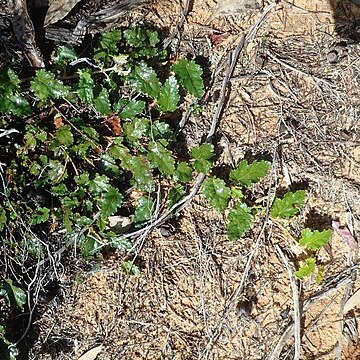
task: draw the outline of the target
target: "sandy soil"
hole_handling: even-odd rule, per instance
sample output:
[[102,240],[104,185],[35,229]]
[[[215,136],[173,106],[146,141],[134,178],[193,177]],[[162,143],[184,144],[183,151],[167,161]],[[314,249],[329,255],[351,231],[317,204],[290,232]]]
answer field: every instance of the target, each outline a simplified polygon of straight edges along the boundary
[[[229,242],[226,237],[223,214],[214,213],[200,195],[196,196],[191,205],[177,218],[151,234],[144,242],[140,255],[142,271],[141,276],[126,278],[121,269],[122,254],[114,255],[87,272],[79,270],[75,282],[64,272],[61,285],[61,293],[46,305],[43,316],[35,322],[40,336],[29,353],[30,359],[75,359],[88,350],[102,343],[103,349],[97,359],[292,359],[294,355],[294,299],[287,267],[293,272],[302,253],[294,241],[303,227],[329,228],[333,220],[352,229],[356,238],[360,229],[360,143],[359,122],[360,46],[347,38],[356,31],[350,26],[358,17],[359,9],[346,2],[331,2],[320,0],[279,1],[260,24],[257,32],[251,37],[240,55],[228,96],[228,101],[217,132],[217,148],[219,155],[216,171],[235,164],[242,158],[265,158],[272,161],[273,167],[271,174],[253,189],[259,204],[266,206],[274,194],[288,187],[306,189],[309,195],[305,209],[292,223],[271,222],[266,217],[258,218],[256,227],[238,242]],[[297,283],[301,315],[301,359],[358,359],[358,320],[360,309],[357,304],[345,314],[344,306],[349,298],[360,286],[358,278],[358,247],[345,242],[335,231],[331,243],[319,253],[319,259],[324,268],[324,278],[319,285],[313,277]],[[230,50],[235,48],[243,34],[249,33],[268,4],[248,10],[224,11],[235,7],[234,1],[194,0],[175,44],[179,51],[206,61],[212,73],[213,86],[209,89],[210,102],[200,115],[191,117],[185,126],[184,133],[188,143],[198,142],[207,131],[217,102],[216,96],[227,66],[226,58]],[[164,0],[133,16],[172,32],[179,21],[185,4],[179,1]],[[336,52],[336,61],[329,61],[332,50]],[[215,45],[213,34],[222,35]]]

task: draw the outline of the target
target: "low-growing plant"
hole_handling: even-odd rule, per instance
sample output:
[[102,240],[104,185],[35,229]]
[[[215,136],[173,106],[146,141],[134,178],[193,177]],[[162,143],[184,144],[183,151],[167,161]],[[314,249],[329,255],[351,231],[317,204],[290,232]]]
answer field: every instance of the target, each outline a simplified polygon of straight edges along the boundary
[[40,258],[44,255],[42,247],[33,235],[46,228],[49,233],[53,234],[64,229],[69,237],[75,238],[85,258],[96,254],[105,246],[129,248],[130,244],[122,239],[109,228],[109,216],[119,215],[131,217],[135,228],[141,227],[151,219],[154,210],[157,188],[161,185],[169,190],[162,194],[172,204],[183,196],[195,172],[207,172],[211,167],[210,159],[214,157],[212,144],[204,144],[191,150],[194,160],[177,161],[174,133],[165,116],[177,110],[186,95],[201,97],[204,90],[201,67],[193,61],[185,59],[169,60],[165,51],[159,50],[159,38],[157,32],[140,27],[123,30],[113,30],[101,36],[92,55],[81,60],[75,50],[64,46],[58,48],[53,58],[54,67],[52,71],[41,69],[24,85],[14,71],[9,69],[2,71],[0,112],[6,115],[22,116],[23,136],[5,145],[1,160],[8,165],[5,171],[6,186],[3,190],[3,204],[0,208],[0,229],[16,232],[20,217],[30,229],[26,249],[34,256]]
[[[202,186],[202,192],[210,205],[220,212],[225,212],[227,219],[227,235],[230,240],[237,240],[244,236],[252,227],[256,216],[264,213],[264,207],[257,205],[249,206],[246,201],[245,191],[249,186],[258,182],[267,174],[270,167],[270,163],[263,160],[250,163],[246,160],[243,160],[231,171],[227,182],[214,176],[207,178]],[[316,252],[330,241],[331,234],[331,230],[327,230],[321,231],[305,228],[301,233],[298,244],[305,249],[307,256],[304,260],[304,264],[293,274],[298,278],[301,279],[314,273],[317,268],[318,272],[317,281],[321,281],[322,275],[322,266],[317,266],[316,259]],[[271,207],[269,214],[272,219],[281,219],[288,221],[299,213],[300,208],[304,205],[307,193],[303,190],[299,190],[294,192],[288,191],[282,198],[276,197]]]

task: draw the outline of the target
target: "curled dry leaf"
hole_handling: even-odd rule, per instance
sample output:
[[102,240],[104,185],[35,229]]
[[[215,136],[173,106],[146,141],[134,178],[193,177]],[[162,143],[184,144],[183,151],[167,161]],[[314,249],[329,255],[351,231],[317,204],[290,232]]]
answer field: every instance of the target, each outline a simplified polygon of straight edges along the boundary
[[335,221],[332,221],[332,228],[340,235],[343,240],[352,250],[356,250],[357,248],[357,242],[347,227],[340,227],[340,226],[339,222]]
[[358,289],[347,301],[344,306],[344,315],[349,312],[349,311],[353,309],[359,304],[360,304],[360,289]]
[[67,16],[68,14],[80,0],[52,0],[48,9],[45,19],[44,23],[44,27],[46,27],[52,24],[53,24]]
[[104,346],[100,345],[88,351],[78,358],[78,360],[95,360],[99,353],[102,351],[103,347]]

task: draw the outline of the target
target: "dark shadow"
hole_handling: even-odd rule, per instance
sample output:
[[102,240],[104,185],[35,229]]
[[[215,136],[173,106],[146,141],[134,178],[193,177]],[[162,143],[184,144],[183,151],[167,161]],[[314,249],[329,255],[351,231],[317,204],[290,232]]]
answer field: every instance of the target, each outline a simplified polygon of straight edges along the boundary
[[307,215],[307,217],[304,226],[306,228],[310,228],[310,229],[322,231],[323,230],[331,229],[332,225],[332,220],[333,220],[329,215],[322,213],[318,212],[314,209],[311,209]]
[[329,0],[332,9],[335,22],[335,31],[341,38],[345,40],[349,40],[355,42],[360,42],[360,0]]

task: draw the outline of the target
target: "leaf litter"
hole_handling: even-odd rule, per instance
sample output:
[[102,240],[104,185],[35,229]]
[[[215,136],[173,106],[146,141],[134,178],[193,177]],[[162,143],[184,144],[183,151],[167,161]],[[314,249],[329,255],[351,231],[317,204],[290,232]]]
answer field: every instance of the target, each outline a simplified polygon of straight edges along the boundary
[[[136,330],[128,324],[134,319],[155,321],[157,325],[167,329],[175,324],[180,333],[167,333],[171,340],[171,346],[183,355],[188,354],[191,358],[191,351],[196,351],[195,340],[190,334],[196,334],[201,339],[205,339],[205,335],[216,328],[216,313],[211,311],[215,303],[217,313],[221,307],[221,302],[217,303],[218,299],[226,302],[227,291],[231,291],[241,279],[235,273],[244,270],[238,255],[247,256],[248,245],[233,244],[231,249],[221,236],[219,232],[222,222],[222,216],[206,213],[200,203],[195,205],[184,214],[182,234],[183,239],[171,238],[173,247],[168,247],[166,242],[160,237],[152,239],[153,255],[148,257],[146,263],[149,268],[149,272],[145,273],[166,293],[162,299],[168,319],[161,318],[158,313],[151,312],[151,305],[141,314],[140,310],[139,297],[143,296],[146,302],[150,302],[156,298],[152,292],[154,299],[141,292],[139,285],[133,285],[133,295],[129,295],[129,303],[133,308],[133,312],[128,312],[125,321],[124,329],[127,325],[128,333],[123,329],[123,339],[129,340],[128,346],[129,354],[144,353],[144,347],[137,345],[146,338],[148,349],[155,347],[159,339],[152,341],[151,334],[156,334],[159,329],[147,330],[146,324]],[[271,147],[266,141],[269,134],[278,135],[271,128],[272,123],[276,129],[276,118],[274,114],[276,107],[272,101],[274,94],[264,94],[260,97],[253,82],[244,83],[257,107],[252,108],[252,104],[246,103],[255,114],[248,127],[241,127],[242,122],[248,120],[244,114],[250,114],[245,111],[243,115],[236,111],[237,116],[232,118],[230,113],[225,117],[222,131],[233,140],[231,150],[236,159],[243,157],[244,144],[248,144],[248,139],[253,139],[251,144],[259,151],[263,150],[261,143],[266,150]],[[270,248],[260,249],[266,258],[258,258],[253,266],[254,278],[251,285],[256,288],[252,290],[250,284],[246,289],[246,294],[249,298],[252,291],[256,293],[258,298],[253,307],[252,316],[257,320],[262,320],[262,316],[274,313],[275,309],[285,311],[287,306],[291,306],[291,299],[286,291],[287,281],[282,281],[279,271],[281,265],[273,255]],[[342,208],[338,203],[338,197],[334,198],[333,194],[338,192],[327,183],[321,172],[311,175],[314,170],[314,164],[302,153],[302,157],[298,157],[290,143],[286,143],[284,147],[285,153],[285,161],[291,162],[290,171],[294,178],[304,177],[311,182],[311,186],[323,197],[312,201],[309,205],[319,210],[327,211],[335,218],[342,215]],[[305,328],[310,330],[306,335],[311,335],[313,344],[304,343],[305,356],[317,356],[318,352],[332,348],[333,336],[327,335],[330,329],[335,336],[337,341],[339,330],[336,326],[336,320],[330,327],[323,319],[324,314],[329,318],[338,319],[338,303],[337,299],[329,306],[322,302],[307,313]],[[196,297],[206,295],[201,300],[208,299],[212,292],[195,281],[196,276],[201,280],[204,272],[197,273],[194,271],[199,264],[190,262],[189,258],[202,256],[206,259],[207,251],[201,252],[202,246],[206,246],[215,249],[213,261],[220,263],[224,270],[222,279],[208,273],[216,274],[216,266],[210,262],[200,262],[208,277],[208,283],[217,282],[212,290],[217,297],[212,298],[213,304],[209,303],[205,304],[208,310],[206,319],[196,317],[201,304],[196,302]],[[235,357],[242,353],[246,359],[253,359],[255,354],[259,354],[259,347],[254,347],[253,338],[247,333],[248,347],[248,354],[233,338],[232,343],[222,339],[217,342],[212,351],[219,358],[229,358],[229,349],[238,346]],[[311,43],[301,43],[301,52],[293,45],[297,43],[293,39],[289,38],[284,45],[288,48],[281,48],[282,44],[275,40],[270,46],[277,46],[280,54],[289,55],[296,65],[306,67],[306,60],[302,61],[296,56],[309,53],[309,57],[313,56]],[[335,238],[331,246],[335,259],[328,270],[330,275],[336,275],[338,271],[344,264],[341,259],[345,258],[344,245]],[[281,323],[277,322],[279,328],[274,327],[271,334],[269,323],[263,321],[262,328],[268,332],[268,337],[261,331],[256,333],[256,339],[266,346],[274,345],[274,341],[281,328]],[[300,28],[300,33],[305,34],[309,21],[302,29],[303,23],[299,22],[299,9],[292,15],[292,8],[285,8],[285,14],[290,17],[286,27],[293,22]],[[309,128],[312,123],[312,115],[306,107],[307,121],[305,125],[300,121],[302,127],[302,135],[295,128],[289,127],[295,132],[296,136],[306,141],[306,137],[302,137],[308,130],[313,136],[316,126],[310,132]],[[305,11],[300,14],[302,18],[310,19],[306,10],[325,6],[315,1],[308,2],[299,1],[295,3]],[[327,160],[326,148],[320,146],[316,149],[310,148],[314,155],[322,160],[322,166],[327,166]],[[96,331],[96,313],[95,309],[88,321],[93,321],[94,329],[90,334],[95,337]],[[314,285],[308,282],[303,284],[306,296],[314,290]],[[296,119],[302,119],[303,113],[296,113],[300,108],[293,109],[286,101],[285,104],[292,110],[287,113],[291,119],[291,111],[298,115]],[[237,331],[242,328],[237,319],[229,317],[229,321]],[[307,90],[298,86],[302,84],[297,77],[292,85],[299,92]],[[321,335],[311,332],[312,318],[317,318],[317,332]],[[317,105],[314,91],[309,98],[305,96],[303,100]],[[279,64],[267,63],[268,68],[275,73],[279,68]],[[171,307],[176,309],[176,314],[181,314],[180,319],[166,305],[169,300],[169,293],[171,297]],[[161,285],[155,278],[151,278],[151,273],[161,277]],[[261,279],[268,279],[265,287],[260,286]],[[164,274],[160,269],[165,268],[174,274]],[[261,75],[256,85],[262,89]],[[86,296],[86,286],[82,295],[84,301],[88,300]],[[201,224],[193,219],[199,217],[202,213]],[[178,295],[174,290],[174,283],[179,284],[177,287]],[[334,207],[329,210],[326,203],[331,203]],[[346,182],[348,192],[352,191],[351,186]],[[271,101],[266,104],[261,101],[262,98]],[[328,255],[324,253],[322,257],[330,261]],[[289,70],[287,82],[293,74]],[[231,104],[237,109],[239,104],[235,102]],[[321,114],[323,110],[321,105],[317,108]],[[153,301],[153,307],[162,301]],[[284,241],[279,234],[274,234],[279,236],[279,242]],[[175,244],[179,248],[179,253],[174,248]],[[264,128],[264,122],[268,122],[268,126]],[[226,281],[226,286],[222,286],[222,281]],[[276,26],[275,18],[271,25]],[[235,83],[233,91],[238,90]],[[184,243],[186,236],[190,241]],[[107,303],[101,303],[105,309]],[[189,279],[189,272],[194,278]],[[333,116],[335,111],[330,107]],[[255,64],[251,62],[250,69]],[[182,256],[186,253],[192,256]],[[187,265],[182,269],[182,263]],[[284,304],[283,310],[279,304]],[[154,352],[152,358],[157,358]],[[198,249],[191,246],[198,245]],[[91,289],[96,292],[97,287]],[[269,302],[269,293],[272,298]],[[333,162],[333,149],[331,158]],[[286,242],[281,243],[286,247]],[[158,260],[159,267],[155,264]],[[333,68],[327,68],[331,72]],[[189,334],[189,338],[183,336]],[[151,287],[148,288],[150,294]],[[336,76],[333,71],[332,75]],[[290,152],[293,157],[289,156]],[[80,337],[85,341],[84,337]]]

